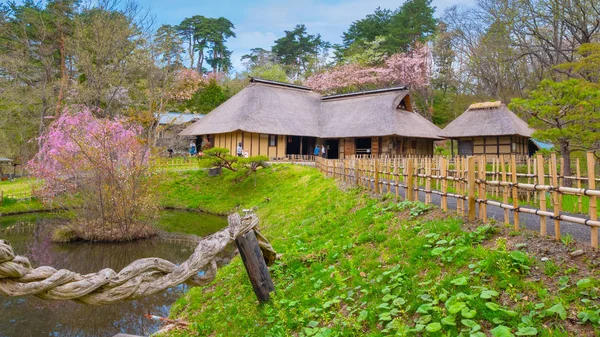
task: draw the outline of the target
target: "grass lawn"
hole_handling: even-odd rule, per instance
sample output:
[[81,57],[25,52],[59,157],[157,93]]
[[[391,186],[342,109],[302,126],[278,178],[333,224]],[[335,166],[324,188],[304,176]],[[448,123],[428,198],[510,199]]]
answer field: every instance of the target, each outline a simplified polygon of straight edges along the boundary
[[[172,306],[172,316],[192,323],[190,328],[168,332],[169,336],[494,336],[597,336],[600,317],[600,284],[593,252],[583,246],[566,246],[526,231],[516,232],[497,224],[467,224],[450,212],[446,213],[420,203],[395,201],[390,196],[374,197],[356,188],[341,189],[334,180],[325,178],[315,169],[297,166],[278,165],[259,171],[255,177],[234,185],[231,172],[219,177],[209,177],[203,171],[171,173],[158,188],[164,206],[201,209],[224,214],[236,209],[256,206],[261,222],[261,230],[282,257],[270,269],[276,288],[270,303],[258,305],[240,258],[220,270],[214,283],[205,288],[193,288]],[[585,255],[572,259],[568,253],[577,248],[584,249]]]
[[7,180],[8,181],[0,181],[0,188],[6,196],[7,194],[30,195],[31,193],[31,187],[35,182],[35,180],[30,178],[18,178],[11,181]]

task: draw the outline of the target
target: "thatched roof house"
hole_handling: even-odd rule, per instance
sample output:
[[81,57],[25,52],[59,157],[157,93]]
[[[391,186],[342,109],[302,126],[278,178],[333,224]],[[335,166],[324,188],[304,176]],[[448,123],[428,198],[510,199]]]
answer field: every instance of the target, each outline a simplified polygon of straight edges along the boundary
[[534,131],[528,124],[511,111],[505,104],[497,101],[472,104],[464,113],[445,127],[442,132],[442,136],[458,141],[458,155],[468,155],[487,154],[491,155],[510,154],[530,154],[538,148],[529,141]]
[[401,87],[338,95],[322,96],[307,87],[252,78],[248,86],[200,120],[187,128],[180,134],[197,136],[215,146],[229,148],[233,154],[238,143],[242,142],[245,149],[252,155],[262,154],[272,157],[281,157],[298,154],[312,154],[316,144],[329,147],[329,157],[335,158],[351,156],[355,154],[433,154],[433,140],[440,139],[441,130],[422,116],[412,111],[409,92],[406,87]]

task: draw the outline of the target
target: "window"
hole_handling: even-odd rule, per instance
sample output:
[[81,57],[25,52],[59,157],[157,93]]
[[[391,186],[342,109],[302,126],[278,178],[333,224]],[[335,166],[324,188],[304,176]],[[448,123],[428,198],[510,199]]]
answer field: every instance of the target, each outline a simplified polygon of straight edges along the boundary
[[277,135],[269,135],[269,146],[277,146]]

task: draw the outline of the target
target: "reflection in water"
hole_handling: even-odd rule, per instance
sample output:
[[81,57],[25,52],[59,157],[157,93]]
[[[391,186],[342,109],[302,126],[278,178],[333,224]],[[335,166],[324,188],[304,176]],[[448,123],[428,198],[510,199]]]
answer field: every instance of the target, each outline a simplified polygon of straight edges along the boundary
[[[168,316],[169,307],[179,296],[187,290],[185,284],[161,293],[139,299],[106,306],[92,306],[69,301],[53,301],[43,300],[33,297],[0,298],[0,337],[57,336],[113,336],[119,332],[143,335],[148,335],[158,330],[159,324],[142,317],[148,312],[162,316]],[[9,241],[12,245],[16,254],[23,255],[29,258],[33,266],[49,265],[57,269],[65,268],[80,273],[92,273],[104,268],[111,268],[118,271],[136,259],[148,257],[157,257],[166,259],[175,263],[181,263],[189,257],[195,247],[194,243],[189,242],[155,239],[116,244],[96,243],[83,243],[57,244],[50,241],[50,233],[52,228],[61,221],[55,217],[38,216],[35,227],[16,223],[17,229],[0,231],[0,237]],[[0,223],[0,228],[7,226]]]

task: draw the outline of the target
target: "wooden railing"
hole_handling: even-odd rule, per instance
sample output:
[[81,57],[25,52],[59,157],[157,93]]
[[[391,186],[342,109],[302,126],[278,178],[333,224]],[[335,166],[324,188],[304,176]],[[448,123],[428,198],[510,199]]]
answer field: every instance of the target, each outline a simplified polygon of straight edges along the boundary
[[[472,222],[477,217],[487,222],[487,205],[497,206],[504,210],[504,222],[509,224],[511,211],[515,230],[519,230],[519,213],[536,214],[540,219],[540,234],[544,236],[547,231],[547,219],[552,220],[554,225],[554,235],[557,240],[561,238],[560,227],[562,221],[588,226],[591,232],[591,245],[598,249],[598,229],[600,222],[597,215],[598,201],[600,190],[596,190],[596,182],[600,179],[595,176],[596,162],[593,153],[587,153],[587,176],[582,176],[580,161],[576,161],[575,176],[565,176],[562,162],[553,153],[548,159],[539,155],[534,158],[525,158],[522,165],[517,165],[517,156],[497,156],[490,160],[484,156],[456,157],[452,161],[442,156],[430,157],[355,158],[338,160],[316,158],[316,167],[328,176],[364,187],[378,193],[388,192],[399,196],[399,189],[404,188],[406,200],[419,200],[419,193],[425,193],[425,203],[431,203],[433,194],[439,195],[441,209],[448,210],[447,197],[457,199],[456,209],[459,215],[467,215]],[[477,211],[475,204],[480,204]]]

